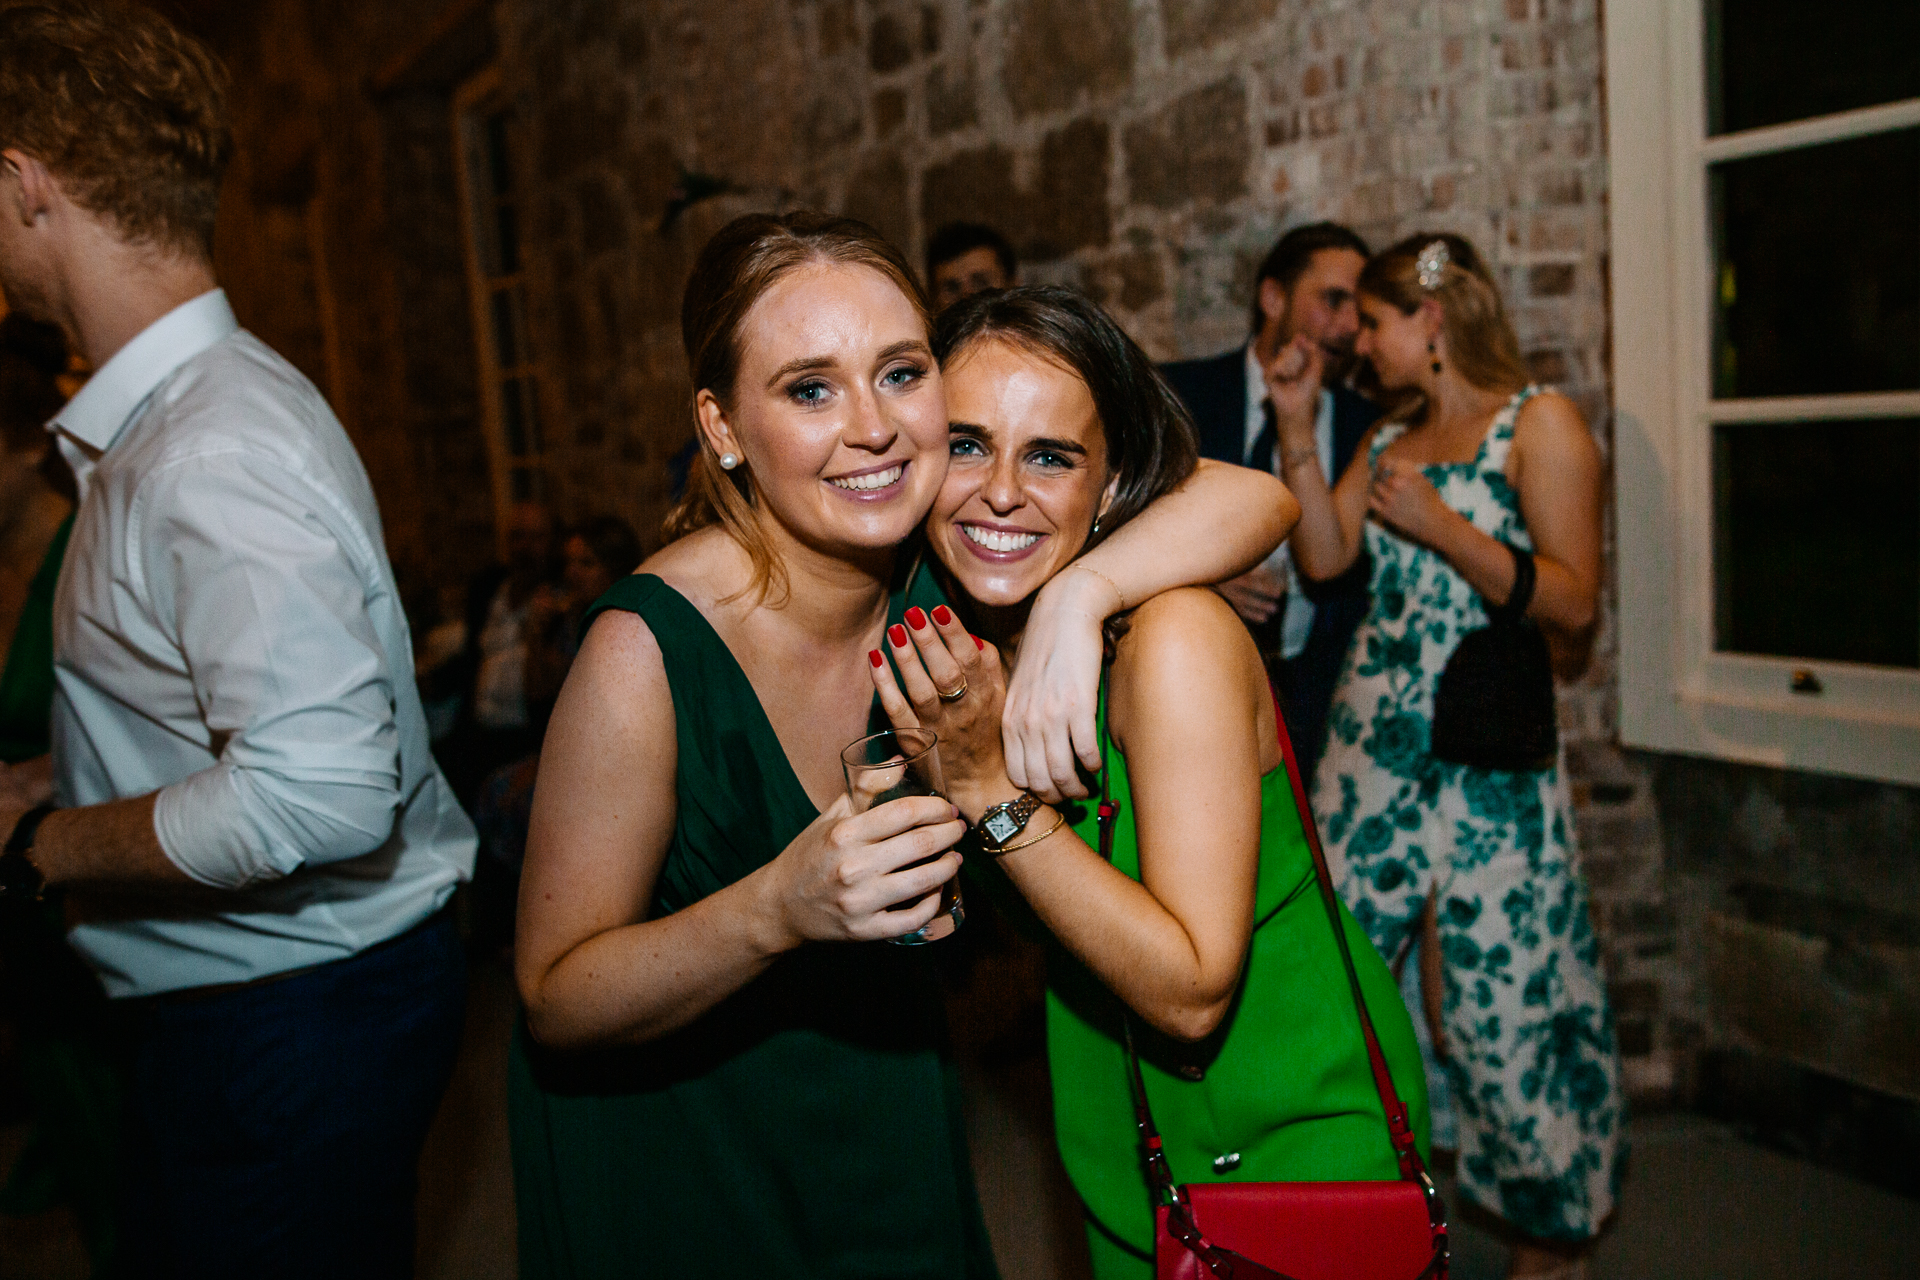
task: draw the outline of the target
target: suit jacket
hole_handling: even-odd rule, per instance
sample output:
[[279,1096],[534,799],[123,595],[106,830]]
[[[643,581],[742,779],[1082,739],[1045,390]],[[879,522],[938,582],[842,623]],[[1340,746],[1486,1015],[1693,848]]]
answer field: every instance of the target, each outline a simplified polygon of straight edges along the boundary
[[[1369,608],[1370,559],[1363,553],[1353,567],[1336,579],[1307,586],[1306,593],[1317,609],[1306,646],[1297,657],[1273,665],[1275,681],[1303,770],[1310,777],[1324,748],[1328,712],[1352,636]],[[1195,420],[1201,455],[1239,465],[1244,463],[1247,394],[1244,347],[1213,357],[1164,365],[1160,368]],[[1361,439],[1380,415],[1380,408],[1343,386],[1333,387],[1333,473],[1336,479],[1344,473]]]

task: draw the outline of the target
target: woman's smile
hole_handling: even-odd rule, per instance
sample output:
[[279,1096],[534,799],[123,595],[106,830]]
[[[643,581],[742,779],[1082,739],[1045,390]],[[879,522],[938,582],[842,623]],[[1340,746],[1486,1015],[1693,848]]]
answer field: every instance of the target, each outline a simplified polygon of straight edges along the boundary
[[1076,555],[1085,544],[1108,482],[1104,432],[1089,390],[1079,376],[1057,361],[1014,343],[988,338],[951,359],[945,375],[950,432],[948,471],[928,527],[938,553],[968,595],[985,605],[1006,606],[1027,599]]
[[974,555],[994,563],[1006,563],[1026,557],[1040,545],[1047,535],[1040,532],[968,521],[955,521],[964,538],[963,546]]
[[859,501],[890,499],[899,492],[901,482],[909,464],[904,461],[894,461],[854,472],[828,478],[827,483]]

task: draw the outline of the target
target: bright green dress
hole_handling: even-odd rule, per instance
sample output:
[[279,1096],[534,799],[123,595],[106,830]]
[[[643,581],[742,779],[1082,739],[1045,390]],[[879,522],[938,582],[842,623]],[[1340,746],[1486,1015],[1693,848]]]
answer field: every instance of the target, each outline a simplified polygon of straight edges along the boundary
[[[1174,1178],[1179,1182],[1390,1179],[1400,1176],[1339,953],[1314,878],[1309,851],[1283,764],[1262,779],[1263,827],[1256,895],[1255,927],[1240,992],[1220,1029],[1193,1045],[1158,1035],[1138,1018],[1132,1019],[1150,1104]],[[1089,1235],[1098,1280],[1152,1276],[1153,1206],[1141,1163],[1121,1041],[1120,1002],[1084,967],[1056,946],[1049,967],[1048,1036],[1058,1145],[1068,1172],[1092,1219]],[[1428,1111],[1420,1052],[1396,984],[1362,929],[1342,907],[1341,917],[1378,1037],[1425,1154],[1428,1140]],[[1115,866],[1136,880],[1140,876],[1137,837],[1124,755],[1107,743],[1111,795],[1120,803],[1111,849]],[[1078,836],[1098,849],[1097,815],[1091,803],[1069,815]]]
[[[765,1278],[927,1280],[996,1276],[972,1181],[952,1065],[944,1049],[944,1014],[927,950],[872,943],[804,946],[684,1030],[645,1046],[571,1053],[542,1051],[520,1030],[510,1060],[510,1108],[522,1278],[748,1275]],[[684,908],[772,860],[817,816],[741,667],[698,610],[658,577],[640,574],[617,583],[591,610],[626,609],[646,619],[662,653],[674,704],[678,758],[676,827],[655,892],[654,915]]]

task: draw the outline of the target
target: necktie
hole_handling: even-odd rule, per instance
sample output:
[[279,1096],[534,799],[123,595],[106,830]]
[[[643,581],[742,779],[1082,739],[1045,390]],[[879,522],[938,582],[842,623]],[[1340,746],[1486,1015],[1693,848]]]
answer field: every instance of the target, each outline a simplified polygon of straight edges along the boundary
[[[1270,399],[1264,399],[1261,405],[1263,425],[1253,442],[1246,456],[1246,466],[1274,474],[1277,446],[1277,413]],[[1248,624],[1263,657],[1270,660],[1278,656],[1281,648],[1285,606],[1285,598],[1266,623]]]
[[1277,446],[1277,415],[1270,398],[1261,402],[1263,425],[1246,454],[1245,466],[1272,474],[1275,470],[1275,458]]

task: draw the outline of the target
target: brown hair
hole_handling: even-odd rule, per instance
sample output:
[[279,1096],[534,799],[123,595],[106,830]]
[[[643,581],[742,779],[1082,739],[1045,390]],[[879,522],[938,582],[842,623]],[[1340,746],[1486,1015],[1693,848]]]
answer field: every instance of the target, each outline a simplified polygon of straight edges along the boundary
[[[1532,381],[1496,284],[1481,255],[1466,238],[1450,233],[1421,233],[1406,238],[1370,259],[1359,277],[1358,292],[1378,299],[1411,316],[1428,299],[1440,304],[1448,358],[1468,383],[1485,390],[1518,391]],[[1423,249],[1437,241],[1445,245],[1448,261],[1435,288],[1422,287],[1417,260]],[[1417,392],[1395,408],[1396,416],[1413,417],[1424,407],[1424,397]]]
[[145,7],[80,0],[44,0],[0,8],[0,149],[17,148],[47,165],[72,201],[112,222],[128,241],[210,254],[220,184],[233,149],[225,102],[228,79],[223,65],[202,45]]
[[[723,226],[703,248],[685,289],[680,323],[694,394],[707,390],[729,409],[741,355],[741,328],[750,309],[775,283],[796,269],[814,262],[865,266],[889,278],[907,298],[924,324],[931,320],[926,297],[905,257],[873,228],[853,219],[800,210],[783,216],[746,214]],[[752,586],[765,600],[770,590],[786,591],[784,572],[757,524],[751,470],[745,461],[726,471],[696,420],[697,455],[691,468],[686,494],[667,516],[662,533],[668,542],[710,525],[719,524],[749,553],[755,571]]]
[[1198,466],[1196,432],[1186,408],[1148,356],[1100,306],[1075,291],[1059,286],[1028,286],[1001,291],[982,291],[957,302],[941,313],[934,328],[934,352],[944,368],[978,344],[995,339],[1008,342],[1072,371],[1087,387],[1103,430],[1109,472],[1116,482],[1113,502],[1075,556],[1084,555],[1162,496],[1181,485]]

